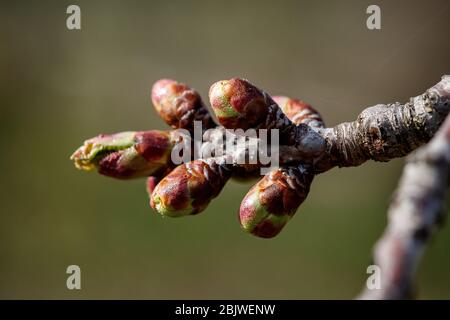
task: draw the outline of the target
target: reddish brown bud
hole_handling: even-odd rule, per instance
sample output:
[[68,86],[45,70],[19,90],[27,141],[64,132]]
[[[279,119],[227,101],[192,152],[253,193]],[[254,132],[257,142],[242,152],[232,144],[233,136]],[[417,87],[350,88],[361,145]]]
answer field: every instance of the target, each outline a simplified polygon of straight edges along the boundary
[[318,154],[323,151],[325,144],[324,140],[313,130],[305,124],[294,125],[270,96],[247,81],[237,78],[229,80],[216,82],[211,88],[209,94],[212,107],[221,124],[228,128],[237,128],[246,129],[250,128],[261,129],[276,129],[280,130],[280,143],[288,145],[296,145],[301,149],[307,150],[308,154]]
[[302,166],[296,167],[282,168],[273,171],[268,174],[249,190],[241,204],[239,215],[240,222],[243,229],[254,235],[265,238],[270,238],[276,236],[295,213],[308,194],[310,185],[314,176],[309,170]]
[[151,207],[151,197],[153,192],[160,180],[160,178],[155,176],[151,176],[147,178],[146,185],[146,189],[149,199],[149,203]]
[[210,162],[202,160],[196,160],[181,165],[177,167],[160,182],[153,191],[151,199],[151,206],[159,213],[163,215],[175,217],[194,214],[198,213],[205,209],[209,202],[218,195],[229,178],[231,173],[227,168],[214,162]]
[[260,126],[265,120],[269,111],[270,106],[275,102],[265,93],[247,81],[239,78],[234,78],[229,80],[218,81],[212,85],[209,92],[210,102],[213,109],[220,123],[227,128],[239,128],[246,129]]
[[156,82],[153,87],[151,96],[154,107],[163,120],[173,128],[181,128],[193,131],[194,121],[202,121],[202,125],[204,129],[213,128],[215,124],[211,117],[207,108],[202,101],[198,92],[184,84],[168,79],[163,79]]
[[148,193],[150,197],[151,195],[156,187],[156,186],[160,180],[159,178],[154,176],[151,176],[147,178],[146,187]]
[[100,174],[121,179],[127,179],[146,176],[153,174],[159,175],[165,173],[172,165],[170,158],[171,151],[175,142],[171,138],[170,132],[151,130],[152,131],[134,132],[127,132],[109,135],[100,135],[94,138],[88,140],[70,157],[74,161],[77,168],[89,171],[96,168]]
[[314,109],[311,105],[303,101],[282,96],[272,96],[273,100],[276,102],[283,112],[293,123],[297,125],[303,123],[308,125],[314,128],[324,128],[324,123],[321,116],[318,111]]

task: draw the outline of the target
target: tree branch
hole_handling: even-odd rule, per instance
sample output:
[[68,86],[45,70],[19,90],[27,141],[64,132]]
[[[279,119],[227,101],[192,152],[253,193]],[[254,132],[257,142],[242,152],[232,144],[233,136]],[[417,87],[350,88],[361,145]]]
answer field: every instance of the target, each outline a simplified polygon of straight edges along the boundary
[[399,185],[388,211],[389,222],[385,232],[374,248],[374,263],[381,268],[381,288],[370,290],[366,288],[361,295],[360,299],[406,299],[414,296],[413,284],[415,273],[428,240],[439,226],[444,216],[443,210],[445,195],[449,180],[450,166],[450,117],[447,118],[441,128],[433,139],[426,145],[416,151],[408,157]]
[[422,95],[412,98],[405,104],[396,103],[387,105],[381,104],[365,109],[358,117],[356,121],[339,124],[333,128],[322,129],[321,133],[327,143],[327,150],[326,155],[316,166],[318,171],[325,171],[335,166],[344,167],[357,166],[371,159],[377,161],[388,161],[394,158],[403,157],[418,147],[430,140],[443,122],[450,109],[450,75],[445,75],[439,83],[429,89]]

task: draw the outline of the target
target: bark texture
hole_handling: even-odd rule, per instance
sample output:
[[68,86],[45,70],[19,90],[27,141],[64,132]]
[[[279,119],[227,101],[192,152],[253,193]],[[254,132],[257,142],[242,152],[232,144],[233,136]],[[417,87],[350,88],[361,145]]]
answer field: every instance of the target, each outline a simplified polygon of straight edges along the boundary
[[318,171],[325,171],[334,166],[344,167],[357,166],[368,160],[385,161],[404,156],[430,140],[443,122],[450,109],[450,76],[446,75],[442,77],[441,81],[421,95],[410,99],[408,103],[381,104],[365,109],[355,121],[340,124],[332,128],[324,129],[321,133],[327,143],[326,157],[319,162]]
[[360,299],[404,299],[413,298],[415,294],[414,285],[415,274],[422,255],[430,236],[434,234],[443,220],[445,213],[443,209],[450,171],[450,117],[448,117],[434,138],[427,145],[422,147],[409,156],[393,200],[388,211],[388,225],[384,233],[376,245],[374,251],[374,264],[379,266],[381,270],[381,288],[370,290],[366,288],[361,295]]

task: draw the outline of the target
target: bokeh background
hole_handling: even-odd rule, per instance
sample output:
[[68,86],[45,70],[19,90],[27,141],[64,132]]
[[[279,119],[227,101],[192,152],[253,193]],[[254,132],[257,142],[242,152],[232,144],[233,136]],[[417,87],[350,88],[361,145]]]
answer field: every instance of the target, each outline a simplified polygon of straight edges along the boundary
[[[368,163],[358,168],[336,169],[316,178],[307,201],[279,236],[271,240],[259,239],[244,233],[238,225],[237,209],[250,184],[229,183],[207,210],[198,216],[175,219],[159,217],[149,207],[143,179],[125,182],[75,170],[69,155],[86,139],[99,133],[167,128],[152,109],[149,96],[151,86],[158,78],[167,77],[185,82],[197,89],[206,97],[211,82],[236,76],[245,77],[270,93],[302,98],[320,110],[329,126],[354,119],[365,107],[384,102],[405,101],[439,81],[441,75],[450,73],[450,10],[448,1],[226,1],[17,1],[0,4],[0,90],[1,94],[0,117],[0,298],[20,298],[229,299],[352,299],[365,283],[372,247],[386,224],[386,209],[401,172],[403,159],[382,163]],[[450,229],[447,225],[431,242],[419,271],[419,299],[450,298]],[[373,32],[366,28],[366,8],[371,4],[381,5],[383,29]],[[66,27],[66,9],[71,3],[81,6],[82,30],[69,32]],[[80,265],[82,272],[82,290],[69,291],[66,287],[66,267],[71,264]]]

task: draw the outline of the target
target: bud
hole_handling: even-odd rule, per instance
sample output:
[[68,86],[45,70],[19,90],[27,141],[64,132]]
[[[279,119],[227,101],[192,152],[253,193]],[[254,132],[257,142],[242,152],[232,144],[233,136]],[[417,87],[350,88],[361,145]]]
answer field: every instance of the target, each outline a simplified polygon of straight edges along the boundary
[[160,178],[155,176],[151,176],[147,178],[146,185],[146,189],[149,199],[149,203],[151,206],[151,197],[153,192],[160,180]]
[[193,125],[194,121],[202,121],[202,125],[204,129],[213,128],[215,124],[211,117],[207,108],[202,101],[198,92],[190,88],[186,85],[169,79],[163,79],[156,82],[153,87],[151,96],[154,107],[164,121],[173,128],[181,128],[193,131]]
[[229,178],[231,174],[230,170],[226,167],[211,161],[201,160],[196,160],[181,165],[177,167],[160,182],[153,191],[150,204],[159,214],[174,217],[197,214],[206,208],[210,201],[218,195]]
[[172,165],[170,156],[174,143],[171,139],[171,133],[166,131],[150,130],[152,131],[134,132],[125,132],[108,135],[100,135],[94,138],[87,140],[71,157],[78,169],[89,171],[96,168],[100,174],[121,179],[127,179],[165,173]]
[[314,128],[322,128],[325,126],[321,116],[319,112],[314,109],[311,105],[303,101],[282,96],[272,96],[273,100],[276,102],[283,112],[293,123],[297,125],[303,123],[308,125]]
[[151,176],[147,178],[146,187],[147,193],[148,193],[150,197],[156,187],[160,180],[158,177],[154,176]]
[[243,229],[258,237],[271,238],[278,234],[295,213],[308,194],[310,185],[314,176],[307,167],[301,166],[295,167],[281,168],[273,171],[268,174],[249,190],[241,204],[239,215],[240,223]]
[[320,135],[307,125],[302,123],[294,125],[270,96],[247,81],[237,78],[216,82],[210,89],[209,96],[212,107],[220,123],[227,128],[240,128],[245,130],[249,128],[262,129],[278,129],[280,132],[280,143],[287,145],[296,145],[300,151],[305,153],[305,155],[317,155],[324,151],[325,145],[325,141]]
[[238,128],[247,129],[252,127],[255,128],[264,123],[271,105],[275,104],[271,98],[267,94],[260,90],[249,82],[245,80],[237,78],[229,80],[218,81],[211,86],[209,93],[210,103],[220,123],[227,128]]

